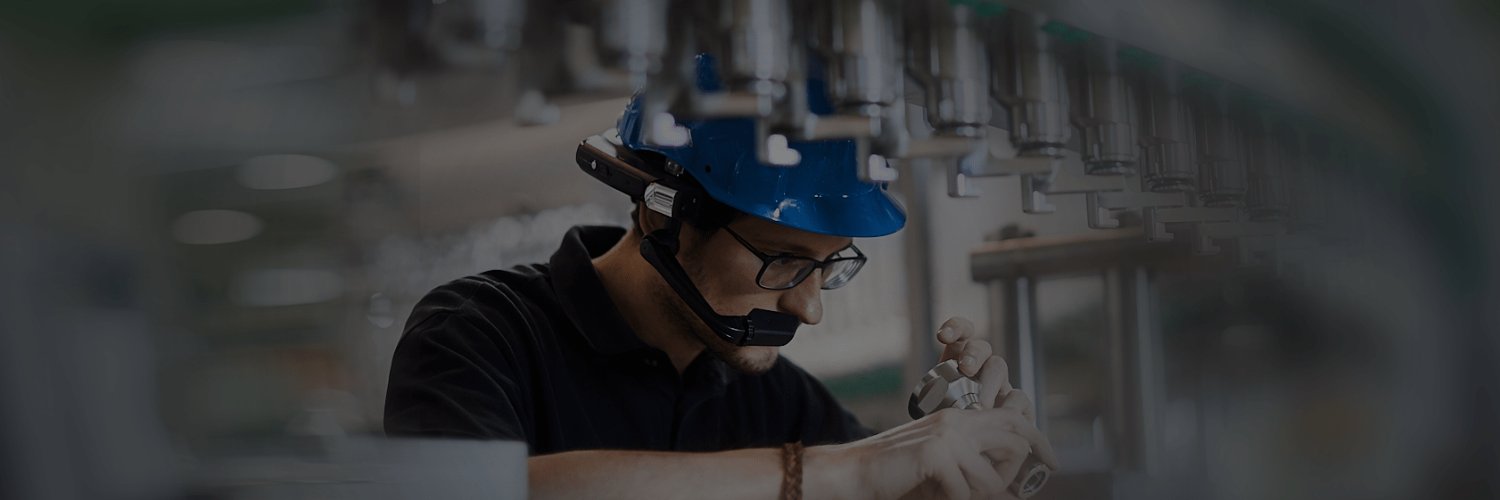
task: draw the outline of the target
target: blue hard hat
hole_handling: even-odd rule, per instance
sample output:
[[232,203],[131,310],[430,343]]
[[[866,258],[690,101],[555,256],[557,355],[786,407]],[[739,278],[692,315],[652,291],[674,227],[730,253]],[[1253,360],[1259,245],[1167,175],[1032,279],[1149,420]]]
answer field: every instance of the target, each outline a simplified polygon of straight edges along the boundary
[[[851,139],[812,141],[790,141],[787,146],[800,154],[800,164],[787,167],[761,163],[756,156],[755,123],[750,117],[688,121],[679,124],[690,132],[690,143],[681,147],[666,147],[647,144],[642,138],[643,123],[641,95],[637,94],[630,102],[617,125],[619,136],[626,147],[660,154],[677,163],[717,201],[742,212],[790,227],[816,233],[850,237],[873,237],[891,234],[903,227],[906,217],[904,210],[887,192],[888,184],[864,182],[859,179],[855,142]],[[713,57],[700,54],[697,61],[699,91],[710,92],[721,90]],[[809,82],[809,106],[814,113],[825,114],[830,110],[820,82]]]

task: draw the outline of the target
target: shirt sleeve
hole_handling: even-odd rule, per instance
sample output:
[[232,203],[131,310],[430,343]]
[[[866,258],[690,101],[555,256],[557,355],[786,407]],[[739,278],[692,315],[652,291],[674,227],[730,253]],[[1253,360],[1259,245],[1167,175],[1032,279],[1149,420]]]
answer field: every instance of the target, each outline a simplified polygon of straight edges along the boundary
[[399,342],[393,357],[385,403],[384,424],[386,435],[517,440],[526,440],[527,436],[522,416],[520,373],[513,350],[501,336],[487,330],[461,310],[438,312],[409,327]]

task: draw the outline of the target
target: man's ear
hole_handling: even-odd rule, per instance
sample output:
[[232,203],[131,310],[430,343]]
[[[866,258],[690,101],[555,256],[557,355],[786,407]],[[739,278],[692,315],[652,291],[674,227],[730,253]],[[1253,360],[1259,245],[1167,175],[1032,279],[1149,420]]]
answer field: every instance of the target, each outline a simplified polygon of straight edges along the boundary
[[636,218],[635,222],[637,227],[641,230],[642,234],[648,234],[665,226],[667,217],[653,210],[646,208],[641,203],[637,203],[637,207],[635,211]]

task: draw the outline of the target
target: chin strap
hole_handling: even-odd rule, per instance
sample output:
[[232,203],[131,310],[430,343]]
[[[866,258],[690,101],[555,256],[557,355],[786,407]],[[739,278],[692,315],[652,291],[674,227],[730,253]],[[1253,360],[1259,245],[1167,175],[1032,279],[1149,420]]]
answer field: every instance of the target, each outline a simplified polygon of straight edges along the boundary
[[722,339],[739,346],[783,346],[791,341],[800,322],[794,315],[756,308],[745,316],[726,316],[717,314],[699,291],[676,258],[679,247],[681,223],[676,217],[667,218],[666,226],[644,236],[641,246],[641,255],[650,263],[697,316]]

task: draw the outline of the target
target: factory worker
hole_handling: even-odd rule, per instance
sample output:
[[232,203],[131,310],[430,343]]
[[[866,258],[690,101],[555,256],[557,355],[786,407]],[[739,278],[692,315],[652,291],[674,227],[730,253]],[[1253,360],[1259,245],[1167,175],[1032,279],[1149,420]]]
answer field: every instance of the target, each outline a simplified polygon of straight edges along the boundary
[[[817,325],[824,314],[821,294],[854,285],[866,258],[852,239],[891,235],[905,224],[905,214],[882,185],[859,180],[853,140],[790,142],[800,161],[790,168],[758,161],[754,121],[744,117],[681,122],[688,136],[677,146],[647,140],[649,124],[639,95],[631,101],[614,129],[579,146],[581,168],[636,199],[631,228],[579,226],[568,230],[550,261],[467,276],[436,288],[416,305],[393,357],[385,409],[385,427],[388,435],[524,441],[529,447],[529,488],[533,498],[1009,498],[1008,487],[1030,453],[1056,469],[1052,447],[1035,425],[1028,396],[1008,384],[1006,366],[968,320],[956,317],[932,328],[946,360],[958,360],[961,372],[979,381],[985,409],[940,411],[878,434],[860,424],[817,379],[778,353],[800,324]],[[719,89],[711,57],[699,57],[698,86],[705,93]]]

